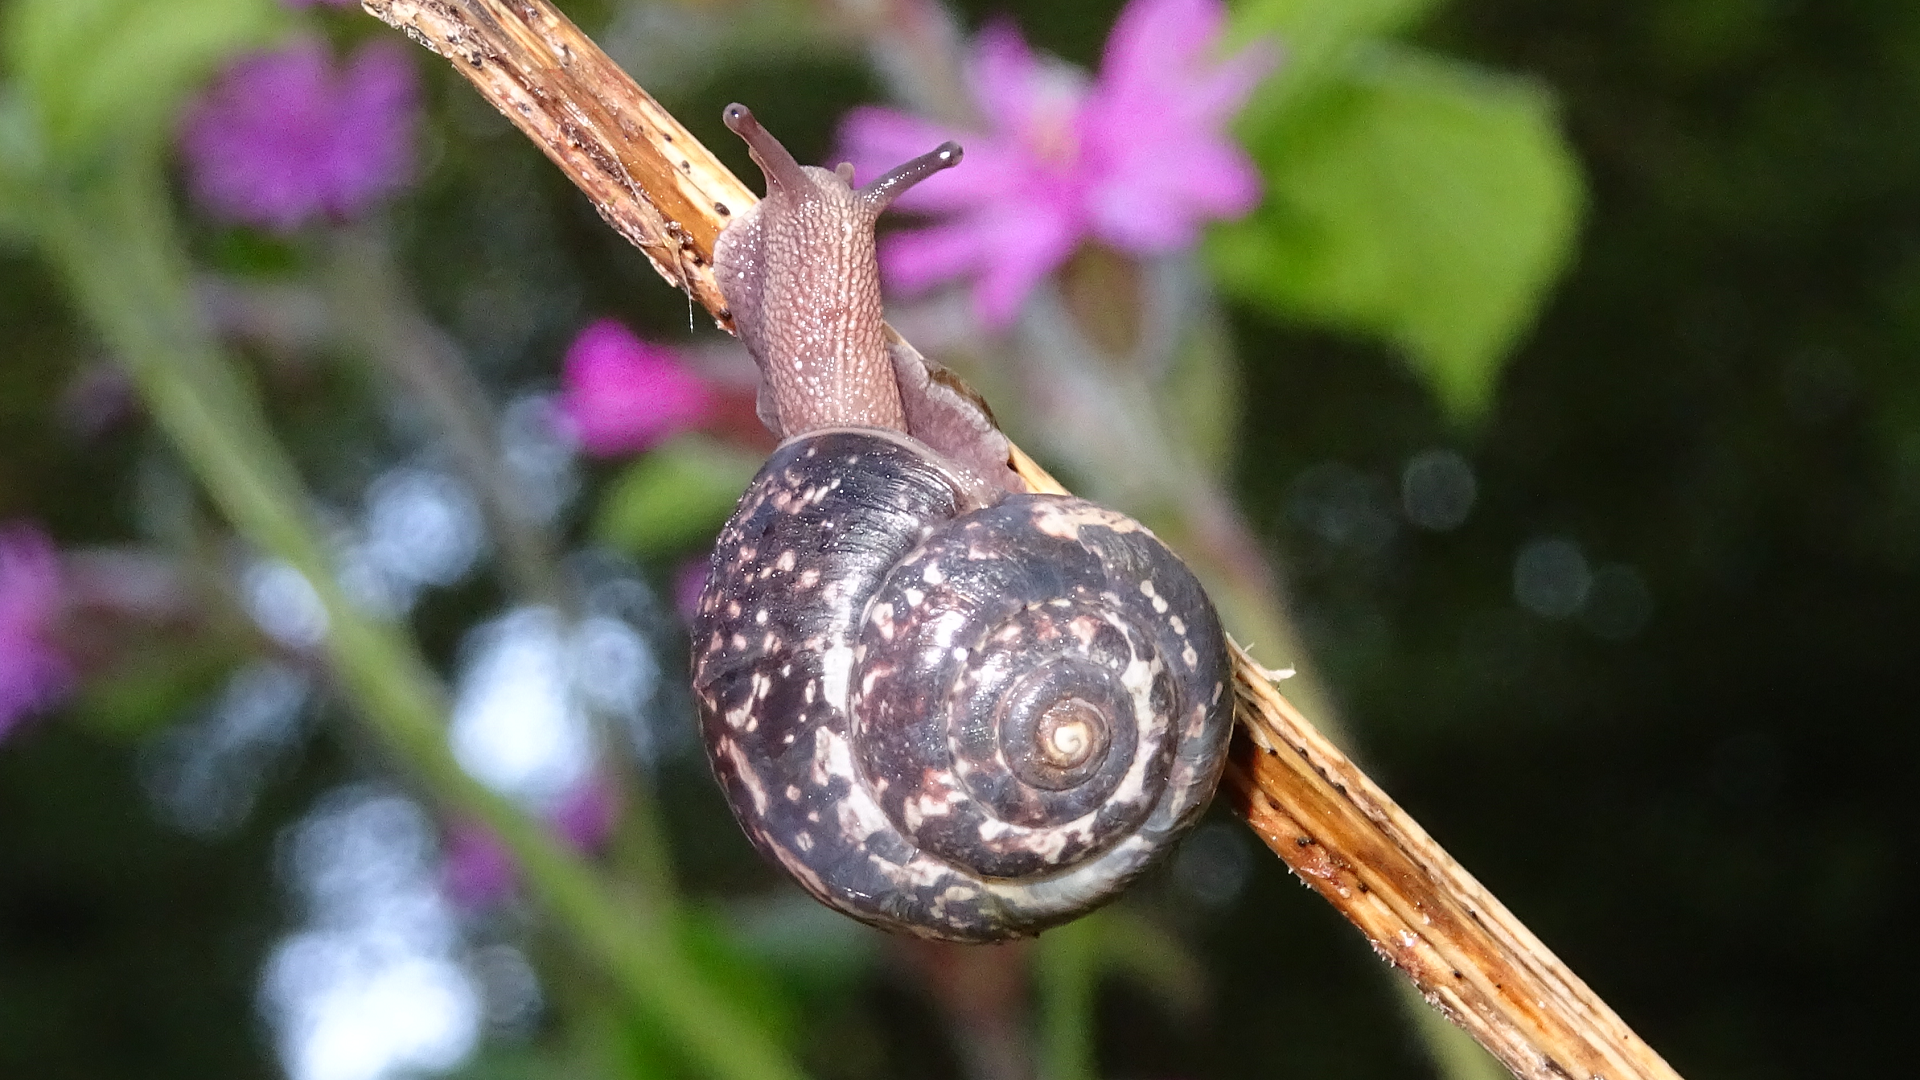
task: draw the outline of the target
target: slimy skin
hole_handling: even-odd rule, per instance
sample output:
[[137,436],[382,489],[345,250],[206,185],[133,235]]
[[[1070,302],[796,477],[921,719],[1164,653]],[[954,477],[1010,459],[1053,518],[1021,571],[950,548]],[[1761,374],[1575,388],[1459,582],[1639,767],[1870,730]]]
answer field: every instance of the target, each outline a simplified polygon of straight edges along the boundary
[[725,122],[745,140],[767,179],[767,197],[728,225],[715,247],[715,271],[739,334],[759,364],[774,412],[768,426],[788,438],[825,427],[858,425],[908,430],[886,342],[874,237],[874,222],[895,197],[921,180],[960,162],[962,149],[951,141],[856,191],[840,173],[798,164],[742,105],[727,108]]

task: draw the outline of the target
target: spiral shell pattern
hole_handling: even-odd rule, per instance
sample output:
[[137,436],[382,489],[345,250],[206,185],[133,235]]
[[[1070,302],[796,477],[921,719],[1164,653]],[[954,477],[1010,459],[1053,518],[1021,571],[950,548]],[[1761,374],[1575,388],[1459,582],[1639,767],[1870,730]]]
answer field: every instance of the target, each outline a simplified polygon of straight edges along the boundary
[[1138,522],[1078,499],[1016,494],[982,506],[978,490],[913,439],[864,428],[818,432],[781,446],[755,479],[720,537],[694,632],[694,686],[712,766],[753,843],[823,901],[869,923],[938,938],[978,942],[1028,935],[1091,910],[1136,877],[1202,811],[1218,779],[1230,726],[1225,640],[1206,596],[1185,566]]

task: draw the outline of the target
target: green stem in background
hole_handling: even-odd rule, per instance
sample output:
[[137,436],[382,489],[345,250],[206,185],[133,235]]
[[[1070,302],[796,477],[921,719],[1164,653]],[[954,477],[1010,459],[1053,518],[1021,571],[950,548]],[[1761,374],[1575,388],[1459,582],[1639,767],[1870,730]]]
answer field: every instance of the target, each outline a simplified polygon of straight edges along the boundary
[[127,368],[158,424],[241,535],[302,573],[312,585],[329,618],[327,652],[344,691],[365,721],[446,809],[475,818],[496,833],[514,856],[529,886],[587,954],[605,965],[611,978],[678,1041],[690,1059],[728,1080],[796,1080],[802,1075],[789,1057],[702,976],[679,946],[672,919],[622,909],[612,901],[587,865],[506,800],[468,775],[454,760],[444,738],[445,692],[408,634],[356,611],[333,580],[329,556],[307,512],[308,500],[295,468],[272,434],[254,392],[205,331],[191,301],[188,269],[157,164],[129,154],[77,186],[45,190],[40,235],[49,257],[68,281],[78,305]]
[[449,448],[458,467],[476,493],[491,532],[499,539],[502,565],[510,586],[529,602],[567,608],[570,589],[556,567],[557,541],[544,529],[502,459],[492,401],[473,374],[459,345],[418,310],[395,262],[389,239],[376,224],[329,230],[323,277],[333,331],[351,345],[380,376],[417,401]]
[[1035,967],[1038,985],[1041,1073],[1042,1080],[1096,1080],[1094,1011],[1097,976],[1097,955],[1101,916],[1096,914],[1044,933],[1038,941]]
[[[495,407],[458,342],[417,308],[384,229],[374,225],[332,230],[326,254],[326,293],[333,332],[349,342],[377,372],[417,401],[449,448],[457,468],[477,495],[492,535],[498,538],[507,585],[525,602],[545,605],[563,613],[568,623],[578,623],[582,599],[556,563],[561,543],[540,521],[501,453]],[[619,856],[634,871],[628,879],[642,902],[668,913],[677,905],[669,847],[648,777],[629,767],[616,775],[622,795]]]

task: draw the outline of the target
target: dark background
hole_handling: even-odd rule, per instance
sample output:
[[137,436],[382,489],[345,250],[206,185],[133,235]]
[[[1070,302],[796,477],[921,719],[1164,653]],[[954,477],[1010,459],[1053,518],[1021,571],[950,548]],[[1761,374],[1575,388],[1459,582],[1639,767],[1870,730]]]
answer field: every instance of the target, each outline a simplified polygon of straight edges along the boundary
[[[1579,258],[1509,367],[1484,429],[1462,437],[1389,351],[1234,312],[1250,406],[1238,456],[1237,488],[1277,562],[1365,764],[1387,788],[1688,1078],[1880,1074],[1907,1065],[1913,955],[1914,642],[1920,615],[1920,8],[1908,0],[1468,0],[1447,6],[1416,36],[1449,53],[1536,77],[1557,91],[1591,188]],[[324,725],[240,831],[209,843],[158,824],[135,778],[139,741],[69,711],[0,746],[0,1077],[268,1077],[276,1068],[253,1002],[259,958],[286,916],[271,874],[275,831],[327,784],[371,766],[340,724]],[[1124,986],[1101,998],[1104,1071],[1116,1077],[1420,1076],[1431,1068],[1363,941],[1274,862],[1260,856],[1237,902],[1189,927],[1214,984],[1204,1020],[1176,1021]],[[417,238],[451,236],[421,278],[458,333],[457,277],[538,261],[544,287],[670,325],[682,308],[529,150],[481,125],[482,136],[453,138],[406,220]],[[0,374],[0,516],[34,515],[68,543],[128,535],[128,465],[152,445],[138,430],[83,444],[58,425],[55,405],[69,369],[92,348],[39,264],[16,252],[0,258],[0,319],[10,339]],[[1513,553],[1530,539],[1573,537],[1593,561],[1636,567],[1654,601],[1649,621],[1624,640],[1530,614],[1513,602]],[[808,118],[821,145],[838,110],[873,91],[855,70],[715,73],[711,98],[668,103],[698,117],[760,82],[789,86],[782,123],[803,159]],[[1460,448],[1475,465],[1481,497],[1460,530],[1423,533],[1392,517],[1406,458],[1435,444]],[[1302,524],[1299,477],[1334,462],[1376,489],[1383,524],[1340,541]],[[1094,57],[1111,5],[1026,4],[1014,9],[1035,44],[1084,63]],[[684,853],[728,827],[696,760],[666,778]],[[955,1076],[925,1016],[895,1017],[886,1075]],[[571,328],[558,316],[494,351],[493,380],[527,379]],[[682,858],[696,890],[757,879],[744,844]],[[294,431],[324,433],[365,407],[347,391],[293,411]],[[464,183],[521,206],[503,219],[454,206]],[[438,99],[466,92],[447,72],[428,66]]]

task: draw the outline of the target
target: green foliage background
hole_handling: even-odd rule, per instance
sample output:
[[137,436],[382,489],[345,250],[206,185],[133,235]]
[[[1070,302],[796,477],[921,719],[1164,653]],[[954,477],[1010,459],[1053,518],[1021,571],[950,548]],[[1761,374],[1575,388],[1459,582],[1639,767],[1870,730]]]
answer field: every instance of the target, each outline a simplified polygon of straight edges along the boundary
[[[1282,33],[1291,64],[1240,127],[1272,186],[1262,210],[1208,240],[1245,381],[1235,486],[1288,583],[1316,662],[1381,782],[1686,1075],[1765,1078],[1879,1072],[1904,1062],[1916,831],[1908,805],[1916,748],[1908,690],[1920,595],[1920,9],[1905,0],[1365,1],[1265,0],[1236,8],[1237,34]],[[239,1077],[276,1074],[252,1001],[258,959],[286,917],[271,882],[275,831],[328,785],[369,767],[370,749],[332,723],[238,834],[209,845],[156,825],[134,778],[141,729],[166,723],[207,677],[169,654],[110,707],[98,693],[0,748],[0,1077]],[[524,142],[424,55],[434,104],[432,169],[396,219],[423,299],[501,388],[544,377],[583,316],[610,312],[667,334],[686,310]],[[1357,936],[1271,862],[1262,860],[1233,908],[1187,920],[1211,993],[1196,1020],[1120,978],[1103,985],[1097,1017],[1104,1076],[1403,1076],[1430,1069]],[[272,4],[219,0],[156,6],[16,1],[5,6],[11,91],[0,103],[0,221],[21,241],[42,225],[23,187],[48,168],[89,192],[122,156],[159,153],[177,99],[227,47],[277,30]],[[135,429],[83,446],[57,424],[66,375],[99,349],[57,276],[23,243],[0,258],[0,518],[32,514],[70,543],[120,541],[140,525],[133,469],[157,437]],[[821,1077],[959,1075],[934,1019],[886,968],[758,971],[712,944],[692,948],[706,969],[804,1002],[793,1043]],[[838,113],[878,91],[856,62],[806,39],[774,49],[743,28],[735,64],[684,81],[667,103],[745,171],[715,119],[727,99],[757,100],[804,160],[821,156]],[[1463,529],[1431,535],[1391,522],[1367,544],[1328,539],[1299,514],[1301,476],[1335,463],[1392,516],[1403,463],[1430,446],[1455,446],[1475,463],[1481,499]],[[1596,561],[1637,566],[1656,603],[1647,628],[1624,641],[1526,614],[1511,596],[1514,550],[1539,536],[1575,536]],[[744,464],[695,440],[599,482],[606,501],[581,530],[649,555],[688,545],[652,508],[727,502]],[[319,386],[264,382],[278,430],[321,493],[354,491],[370,466],[338,448],[370,444],[371,388],[332,374]],[[694,761],[664,775],[662,798],[689,890],[715,894],[768,883]],[[1116,4],[965,4],[971,22],[1010,12],[1038,46],[1090,65]],[[201,227],[188,238],[206,264],[248,270],[297,263],[304,253]],[[479,584],[436,601],[420,620],[430,658],[445,662],[460,626],[498,599]],[[629,1074],[657,1075],[657,1032],[624,1031]],[[604,24],[609,4],[564,4],[584,26]],[[486,1075],[535,1075],[534,1066],[488,1060]]]

